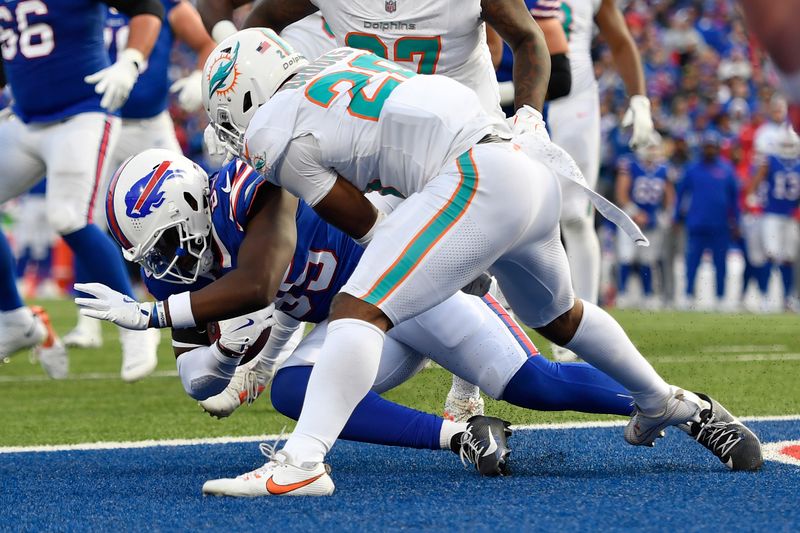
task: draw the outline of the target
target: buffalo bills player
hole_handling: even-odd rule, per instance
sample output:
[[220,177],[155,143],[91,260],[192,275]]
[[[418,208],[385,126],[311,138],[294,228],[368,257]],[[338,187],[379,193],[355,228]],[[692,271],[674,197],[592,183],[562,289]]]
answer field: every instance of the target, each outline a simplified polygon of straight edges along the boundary
[[[123,104],[140,73],[145,69],[163,17],[163,6],[156,0],[110,0],[106,2],[131,17],[130,34],[126,48],[119,53],[116,62],[111,65],[103,44],[103,27],[107,6],[96,0],[80,0],[68,3],[43,0],[11,0],[0,5],[0,21],[3,63],[7,80],[14,95],[13,117],[0,123],[0,202],[4,202],[28,190],[47,173],[48,181],[46,198],[50,223],[71,248],[91,279],[101,281],[127,294],[133,294],[125,270],[112,241],[91,223],[91,214],[97,190],[106,167],[107,155],[116,141],[119,119],[112,114]],[[3,235],[0,241],[0,351],[4,355],[39,343],[46,335],[45,329],[22,302],[15,285],[12,257]],[[139,379],[153,370],[156,363],[154,332],[133,332],[122,329],[120,335],[123,351],[122,379],[129,381]]]
[[[784,305],[786,310],[794,310],[797,304],[792,299],[794,283],[793,262],[798,250],[798,225],[793,215],[800,205],[800,137],[787,125],[777,140],[775,154],[767,157],[749,186],[748,193],[755,193],[763,182],[767,184],[767,192],[763,218],[761,226],[762,240],[768,263],[767,272],[771,271],[772,266],[778,266],[784,284]],[[766,300],[766,284],[762,288],[762,298]]]
[[661,139],[656,133],[650,145],[637,149],[635,158],[625,158],[620,161],[615,188],[618,203],[623,206],[631,217],[643,230],[651,244],[648,248],[637,247],[623,234],[619,234],[617,241],[617,250],[619,266],[619,282],[618,307],[624,307],[631,302],[627,294],[627,283],[634,264],[638,263],[646,307],[652,309],[659,306],[654,296],[652,282],[652,271],[662,247],[664,225],[663,221],[665,208],[672,205],[674,198],[673,176],[670,168],[663,160],[660,147]]
[[[187,111],[195,111],[202,103],[200,69],[215,44],[206,31],[195,8],[186,0],[161,0],[165,10],[165,16],[156,43],[148,61],[148,67],[139,78],[124,105],[120,108],[121,124],[118,141],[109,156],[109,173],[113,173],[125,159],[147,148],[164,148],[179,152],[181,148],[176,137],[173,122],[167,111],[168,90],[177,91],[179,104]],[[104,37],[112,61],[125,49],[130,31],[130,17],[112,8],[108,12]],[[184,78],[177,80],[170,90],[168,73],[171,52],[176,39],[185,43],[197,54],[199,68]],[[102,343],[100,323],[79,315],[78,325],[63,338],[67,346],[85,347],[99,347]],[[95,202],[94,220],[100,225],[104,219],[103,202]],[[80,265],[76,265],[78,281],[89,281]],[[99,190],[104,191],[107,187],[107,177]]]

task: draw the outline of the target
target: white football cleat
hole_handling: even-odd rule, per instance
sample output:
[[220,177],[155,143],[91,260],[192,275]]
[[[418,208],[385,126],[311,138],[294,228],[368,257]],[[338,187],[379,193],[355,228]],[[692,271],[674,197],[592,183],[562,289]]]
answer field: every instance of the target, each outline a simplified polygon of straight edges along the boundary
[[635,445],[654,446],[656,439],[664,436],[664,429],[669,426],[683,425],[700,422],[700,414],[702,409],[709,409],[710,405],[695,394],[676,387],[671,387],[671,393],[666,399],[663,410],[659,413],[654,415],[644,415],[636,405],[633,415],[624,431],[625,440],[630,444]]
[[274,367],[266,368],[262,365],[255,364],[253,365],[243,365],[239,366],[230,382],[224,391],[219,394],[199,402],[200,406],[213,417],[222,418],[230,416],[236,409],[245,404],[252,404],[262,394],[274,375]]
[[475,416],[484,416],[485,403],[483,399],[480,395],[466,398],[460,398],[453,394],[452,390],[448,393],[444,407],[443,418],[456,422],[466,422],[471,418]]
[[21,350],[35,347],[45,341],[47,337],[47,329],[43,323],[27,306],[16,310],[0,314],[0,357],[8,357]]
[[79,314],[76,326],[64,336],[63,341],[67,347],[86,348],[98,348],[102,347],[103,343],[101,324],[100,320],[92,318]]
[[261,444],[261,451],[271,459],[262,466],[252,471],[233,478],[209,480],[203,484],[202,491],[204,495],[243,497],[284,496],[330,496],[334,491],[335,487],[330,475],[330,467],[323,463],[294,465],[288,454],[283,451],[272,453],[271,445]]
[[575,353],[568,349],[558,345],[554,343],[551,343],[551,347],[552,351],[553,359],[558,362],[575,362],[581,360]]
[[38,306],[32,306],[31,309],[34,314],[42,323],[45,327],[47,332],[47,336],[41,344],[33,348],[33,355],[34,359],[38,360],[44,370],[49,377],[53,379],[65,379],[68,374],[69,363],[67,349],[58,337],[53,328],[48,315],[44,309]]
[[126,382],[132,382],[142,379],[152,373],[157,365],[157,350],[160,339],[160,330],[151,328],[143,331],[131,330],[119,327],[119,336],[122,347],[122,356],[121,379]]

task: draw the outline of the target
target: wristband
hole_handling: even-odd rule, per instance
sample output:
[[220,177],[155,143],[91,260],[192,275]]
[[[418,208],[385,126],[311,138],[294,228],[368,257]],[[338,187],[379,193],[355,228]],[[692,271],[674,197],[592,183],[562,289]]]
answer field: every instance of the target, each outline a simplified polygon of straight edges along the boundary
[[171,327],[180,329],[193,327],[197,326],[193,314],[192,315],[190,292],[186,291],[169,297],[167,301],[169,308],[170,322]]
[[156,301],[153,305],[150,317],[150,323],[151,327],[160,328],[164,328],[168,326],[165,307],[163,301]]

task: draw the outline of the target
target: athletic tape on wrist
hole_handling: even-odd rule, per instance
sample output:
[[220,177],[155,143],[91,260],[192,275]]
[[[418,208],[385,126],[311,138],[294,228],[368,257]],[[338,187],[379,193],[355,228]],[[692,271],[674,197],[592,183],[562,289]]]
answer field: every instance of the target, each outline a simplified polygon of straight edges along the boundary
[[168,326],[166,312],[165,307],[163,301],[158,301],[153,304],[153,306],[150,318],[150,323],[151,327],[164,328]]
[[167,301],[169,308],[171,326],[178,329],[193,327],[196,325],[195,319],[192,313],[191,304],[190,292],[186,291],[169,297]]

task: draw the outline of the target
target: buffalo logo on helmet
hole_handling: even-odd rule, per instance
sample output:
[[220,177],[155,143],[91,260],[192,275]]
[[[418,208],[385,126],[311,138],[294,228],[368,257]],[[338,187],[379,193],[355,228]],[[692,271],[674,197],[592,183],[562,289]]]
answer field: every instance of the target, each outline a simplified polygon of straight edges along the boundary
[[182,170],[169,168],[171,161],[165,161],[156,167],[147,175],[135,182],[131,189],[127,192],[124,198],[126,209],[126,215],[132,219],[143,218],[147,216],[163,204],[164,200],[163,184],[169,179],[182,175]]
[[209,70],[211,73],[209,79],[209,98],[216,93],[224,96],[235,88],[239,76],[239,72],[236,65],[240,46],[240,42],[236,42],[233,50],[223,51],[214,61]]

